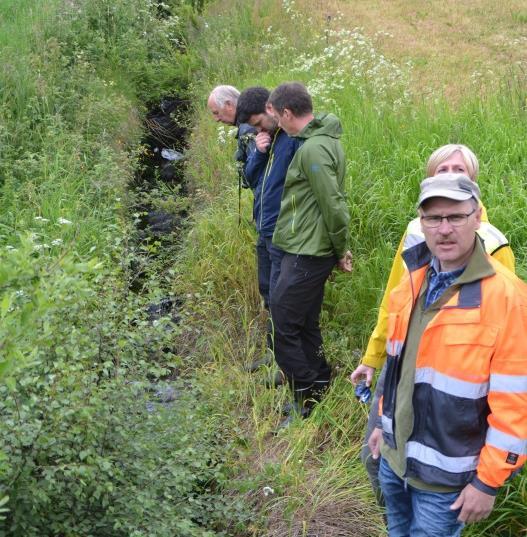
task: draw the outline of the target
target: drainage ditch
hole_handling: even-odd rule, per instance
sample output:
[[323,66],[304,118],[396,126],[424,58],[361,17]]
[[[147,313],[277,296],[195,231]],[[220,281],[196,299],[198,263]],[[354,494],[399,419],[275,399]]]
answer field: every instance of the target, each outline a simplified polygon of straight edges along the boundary
[[[188,127],[189,101],[176,96],[167,96],[158,103],[149,106],[145,119],[145,134],[142,141],[143,149],[136,174],[130,186],[135,202],[130,211],[134,216],[135,228],[134,241],[136,254],[131,262],[129,288],[136,294],[148,293],[151,284],[156,276],[156,272],[177,248],[187,218],[187,196],[188,192],[185,175]],[[146,306],[146,317],[149,323],[156,323],[162,321],[167,331],[174,332],[181,321],[182,299],[167,292],[165,296]],[[170,385],[170,379],[177,377],[177,372],[172,372],[168,377],[156,382],[150,387],[153,395],[151,400],[163,404],[170,403],[175,399],[174,390]],[[162,351],[178,354],[175,348],[163,348]],[[150,402],[147,407],[150,412],[154,408]],[[152,356],[153,361],[157,361],[156,357]]]

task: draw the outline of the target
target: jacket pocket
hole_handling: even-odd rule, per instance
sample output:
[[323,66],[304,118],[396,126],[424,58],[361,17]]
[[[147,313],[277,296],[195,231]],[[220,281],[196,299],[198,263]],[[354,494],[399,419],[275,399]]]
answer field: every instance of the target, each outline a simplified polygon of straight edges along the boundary
[[497,327],[484,325],[479,323],[477,324],[445,325],[443,331],[444,340],[447,345],[475,345],[483,347],[494,347],[497,337],[499,331]]
[[499,329],[497,327],[480,324],[464,324],[460,325],[445,325],[442,329],[442,339],[446,353],[442,356],[443,364],[439,370],[451,369],[458,372],[461,377],[470,381],[475,372],[479,381],[489,376],[491,359],[494,352]]

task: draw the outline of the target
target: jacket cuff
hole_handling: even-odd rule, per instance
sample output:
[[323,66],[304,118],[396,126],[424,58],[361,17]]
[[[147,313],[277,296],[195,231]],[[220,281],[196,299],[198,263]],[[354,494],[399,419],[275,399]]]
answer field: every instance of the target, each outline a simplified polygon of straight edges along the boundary
[[339,260],[344,256],[347,250],[347,235],[348,231],[347,228],[342,228],[341,230],[334,232],[328,232],[329,237],[332,244],[333,248],[335,254]]
[[496,496],[498,489],[497,487],[492,487],[488,485],[483,482],[476,476],[475,475],[470,484],[480,491],[492,496]]
[[383,356],[379,357],[374,355],[369,354],[365,354],[367,355],[364,355],[360,363],[378,370],[382,369],[383,366],[385,361],[385,356]]
[[375,428],[382,429],[383,429],[382,422],[382,418],[379,414],[376,418],[375,423]]

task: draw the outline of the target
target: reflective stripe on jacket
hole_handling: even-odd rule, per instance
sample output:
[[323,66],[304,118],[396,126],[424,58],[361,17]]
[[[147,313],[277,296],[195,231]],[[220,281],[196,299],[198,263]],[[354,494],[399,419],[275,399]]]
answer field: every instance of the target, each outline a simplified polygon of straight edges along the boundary
[[[527,286],[499,263],[488,257],[496,274],[462,285],[427,325],[421,337],[417,352],[413,401],[414,427],[406,446],[406,477],[416,478],[426,483],[461,488],[468,483],[491,495],[517,469],[527,461],[527,295]],[[430,261],[430,252],[423,241],[404,253],[409,272],[390,296],[386,350],[388,358],[382,409],[383,438],[389,447],[396,449],[394,432],[397,425],[394,421],[397,386],[411,314],[424,281]]]
[[[402,238],[394,258],[385,290],[379,309],[377,323],[370,337],[367,348],[360,363],[379,369],[384,365],[386,358],[386,332],[388,324],[388,300],[391,292],[401,281],[403,277],[407,272],[402,255],[405,250],[418,243],[424,241],[424,236],[421,231],[419,219],[414,219],[409,224],[405,233]],[[507,268],[513,272],[515,271],[515,259],[506,237],[496,228],[489,223],[485,209],[482,205],[482,221],[478,234],[484,242],[485,250]],[[408,240],[408,236],[413,237]]]

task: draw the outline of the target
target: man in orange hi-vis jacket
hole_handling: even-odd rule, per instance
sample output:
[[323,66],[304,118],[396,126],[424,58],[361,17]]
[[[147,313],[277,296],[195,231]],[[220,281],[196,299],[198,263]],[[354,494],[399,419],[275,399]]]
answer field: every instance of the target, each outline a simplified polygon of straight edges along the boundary
[[381,455],[379,478],[386,505],[389,537],[459,537],[464,525],[487,517],[492,510],[497,489],[527,460],[527,286],[510,271],[487,254],[476,233],[481,221],[480,193],[477,184],[461,174],[445,174],[422,182],[418,206],[424,241],[403,253],[408,273],[390,295],[387,340],[387,370],[378,424],[368,443],[374,457]]

